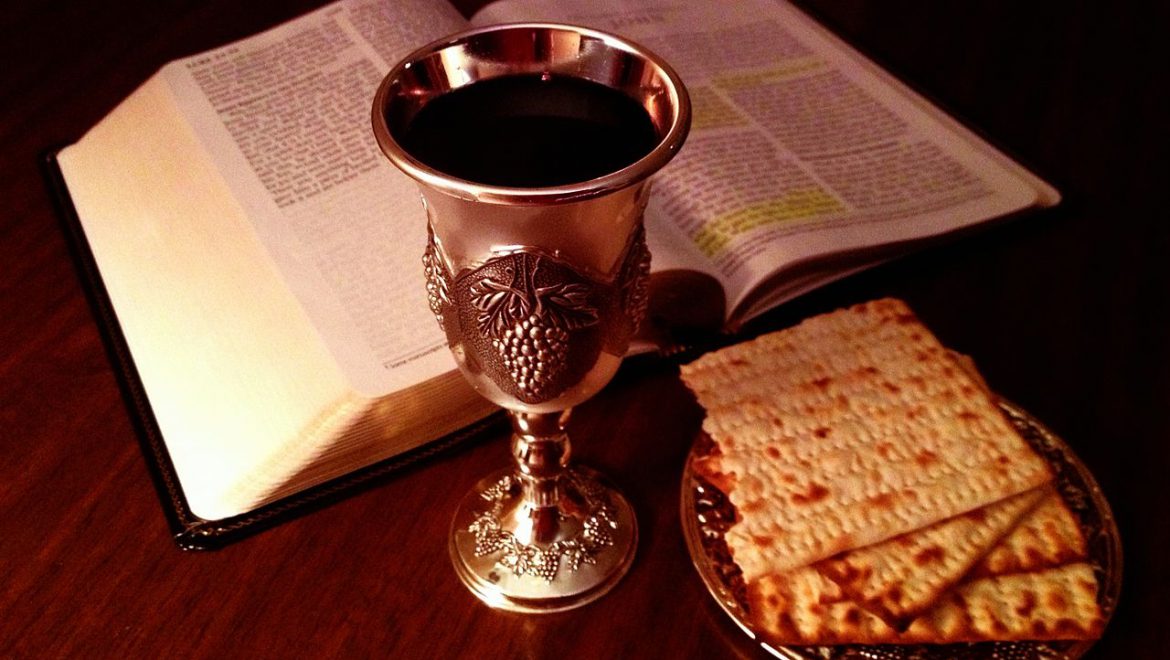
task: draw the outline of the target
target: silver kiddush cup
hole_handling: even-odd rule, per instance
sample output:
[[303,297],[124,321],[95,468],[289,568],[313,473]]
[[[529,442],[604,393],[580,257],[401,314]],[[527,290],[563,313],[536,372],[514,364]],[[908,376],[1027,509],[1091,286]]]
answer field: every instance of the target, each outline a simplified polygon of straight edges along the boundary
[[[588,603],[610,590],[630,568],[638,541],[634,512],[625,498],[594,471],[569,465],[570,445],[565,426],[571,408],[599,391],[613,377],[646,308],[650,256],[645,244],[642,217],[649,195],[650,178],[680,150],[690,126],[690,104],[680,79],[667,64],[644,48],[611,34],[574,26],[550,24],[511,24],[466,31],[425,46],[394,67],[378,88],[373,108],[374,134],[389,161],[418,182],[429,222],[429,240],[423,258],[429,302],[463,374],[483,396],[505,408],[511,417],[513,466],[483,479],[461,503],[452,522],[449,549],[459,578],[490,606],[522,612],[560,611]],[[433,164],[407,136],[412,122],[427,105],[466,86],[506,76],[545,80],[571,78],[599,84],[634,100],[652,124],[653,140],[626,164],[584,180],[557,181],[550,185],[503,185],[461,178]],[[537,102],[531,113],[588,113],[588,107],[540,109]],[[552,162],[582,156],[566,149],[551,156]]]

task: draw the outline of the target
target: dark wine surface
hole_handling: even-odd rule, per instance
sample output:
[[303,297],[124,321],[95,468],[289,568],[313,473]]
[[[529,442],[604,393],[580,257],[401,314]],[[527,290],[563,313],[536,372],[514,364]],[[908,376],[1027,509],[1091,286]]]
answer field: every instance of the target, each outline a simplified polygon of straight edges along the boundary
[[591,81],[562,76],[546,77],[536,74],[505,76],[473,83],[440,96],[424,106],[410,122],[398,140],[409,154],[432,168],[461,179],[484,184],[513,187],[546,187],[582,182],[622,169],[649,153],[659,140],[648,113],[635,101],[621,92]]

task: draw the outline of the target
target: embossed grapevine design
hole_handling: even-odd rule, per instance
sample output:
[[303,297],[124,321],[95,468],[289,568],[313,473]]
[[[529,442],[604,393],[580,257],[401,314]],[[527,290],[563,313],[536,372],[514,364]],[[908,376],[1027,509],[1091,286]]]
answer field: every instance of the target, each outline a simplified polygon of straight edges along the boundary
[[622,280],[626,292],[625,303],[625,312],[632,325],[631,332],[636,334],[646,314],[649,298],[649,276],[651,264],[651,254],[646,245],[644,228],[639,227],[632,242],[623,266]]
[[559,540],[547,546],[521,542],[510,532],[502,528],[500,520],[504,502],[520,495],[520,485],[513,476],[506,476],[479,495],[492,505],[477,517],[467,529],[475,536],[475,556],[480,557],[499,552],[498,564],[518,576],[531,575],[547,581],[553,581],[562,566],[571,572],[579,569],[582,564],[596,564],[598,554],[614,543],[612,532],[616,526],[614,509],[596,484],[570,471],[564,476],[586,499],[586,509],[593,513],[584,519],[581,530],[573,537]]
[[503,271],[504,278],[485,277],[470,287],[471,300],[477,311],[477,327],[482,336],[489,339],[524,400],[534,403],[556,395],[551,391],[566,363],[566,350],[571,331],[598,323],[598,312],[590,303],[591,287],[585,283],[561,282],[537,287],[537,275],[541,268],[541,256],[520,253]]
[[446,270],[438,254],[433,233],[428,225],[428,242],[422,258],[428,301],[429,306],[441,329],[444,329],[443,307],[450,304],[449,284]]

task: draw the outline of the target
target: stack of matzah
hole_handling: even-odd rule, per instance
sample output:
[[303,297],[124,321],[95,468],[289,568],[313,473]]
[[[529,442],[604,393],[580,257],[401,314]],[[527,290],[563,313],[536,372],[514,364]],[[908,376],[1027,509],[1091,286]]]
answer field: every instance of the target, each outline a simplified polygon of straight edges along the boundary
[[682,376],[706,411],[704,430],[715,441],[715,451],[695,462],[694,471],[726,493],[738,514],[724,539],[743,574],[755,627],[780,644],[889,643],[940,643],[977,640],[1080,639],[1099,636],[1102,618],[1096,599],[1097,585],[1076,520],[1049,486],[1051,470],[1002,415],[979,379],[967,372],[900,301],[886,299],[813,318],[793,328],[707,355],[682,368]]

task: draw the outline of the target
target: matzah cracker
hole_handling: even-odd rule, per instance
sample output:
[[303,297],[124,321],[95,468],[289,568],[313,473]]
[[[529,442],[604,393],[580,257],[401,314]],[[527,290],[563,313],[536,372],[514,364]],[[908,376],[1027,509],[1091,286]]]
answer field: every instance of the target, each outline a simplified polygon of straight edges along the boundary
[[[1081,561],[1086,556],[1083,538],[1073,516],[1058,494],[1049,487],[1036,492],[1040,499],[951,593],[936,602],[903,632],[859,602],[825,573],[824,566],[838,558],[783,573],[768,575],[746,585],[753,625],[777,644],[902,643],[942,643],[966,641],[1044,639],[1088,639],[1099,635],[1103,617],[1096,602],[1097,582],[1092,569]],[[892,548],[906,536],[856,551],[846,556]],[[951,520],[905,536],[927,535]],[[1029,492],[1014,499],[1035,495]]]
[[1036,571],[1082,560],[1088,556],[1086,543],[1078,523],[1058,493],[1051,491],[1032,511],[973,568],[969,577],[977,577]]
[[766,574],[794,569],[851,549],[873,544],[1037,487],[1052,478],[1047,465],[1010,426],[981,385],[968,376],[902,302],[888,298],[810,319],[795,327],[706,355],[682,368],[682,376],[707,412],[703,427],[717,445],[716,453],[697,462],[694,469],[726,493],[741,518],[724,535],[730,550],[748,582]]
[[1103,625],[1103,618],[1097,602],[1098,584],[1091,565],[1084,563],[1076,563],[1036,572],[1012,574],[979,579],[963,584],[925,615],[914,621],[902,636],[902,640],[929,643],[990,640],[1048,640],[1093,639],[1100,636]]
[[747,591],[750,611],[754,626],[767,640],[780,645],[812,645],[846,643],[891,643],[897,640],[898,633],[880,618],[864,610],[854,602],[845,600],[839,586],[811,567],[803,567],[784,573],[764,576],[748,584]]
[[831,579],[841,587],[844,598],[855,602],[896,628],[902,629],[915,617],[931,606],[943,592],[961,581],[972,567],[1038,503],[1048,491],[1036,489],[877,544],[849,552],[813,565],[816,570]]
[[748,595],[755,628],[773,644],[790,645],[925,643],[936,644],[980,641],[1061,640],[1092,639],[1099,636],[1104,622],[1097,601],[1097,583],[1091,567],[1083,562],[1037,572],[984,578],[962,584],[926,613],[913,621],[907,630],[901,633],[852,601],[845,600],[837,585],[809,567],[782,574],[766,576],[749,585]]

